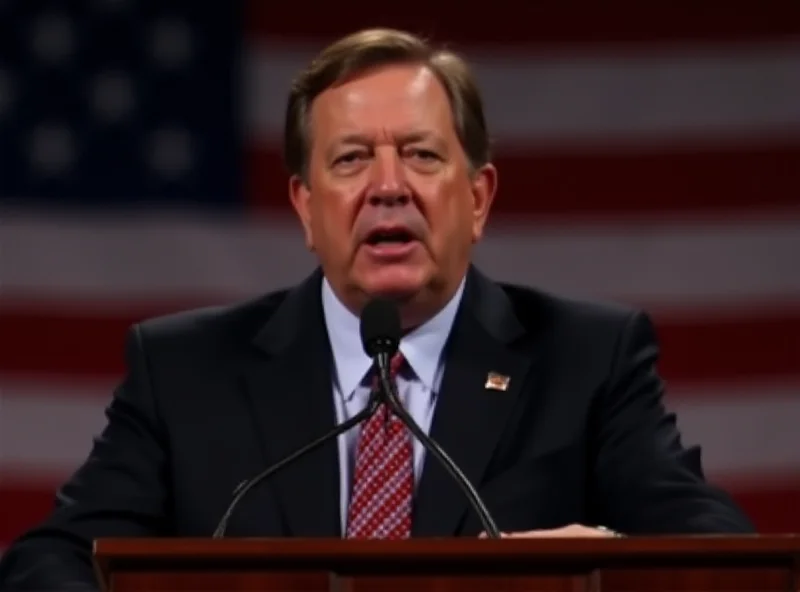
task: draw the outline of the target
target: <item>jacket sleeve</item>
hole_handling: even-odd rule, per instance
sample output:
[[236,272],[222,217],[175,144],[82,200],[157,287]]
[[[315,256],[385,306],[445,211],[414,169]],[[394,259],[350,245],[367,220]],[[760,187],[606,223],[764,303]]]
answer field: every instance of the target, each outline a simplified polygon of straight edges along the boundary
[[703,474],[700,447],[684,447],[674,414],[666,411],[663,400],[664,384],[656,369],[659,352],[654,326],[645,313],[634,313],[621,331],[607,382],[597,397],[592,410],[594,465],[594,499],[598,505],[594,513],[605,521],[606,526],[630,534],[752,533],[755,529],[748,518],[727,493],[709,483]]
[[98,583],[94,574],[91,554],[94,539],[104,537],[159,536],[169,531],[168,508],[169,492],[165,430],[159,419],[145,351],[138,326],[134,326],[126,337],[126,360],[128,371],[106,410],[107,422],[100,436],[96,438],[87,459],[55,495],[55,508],[45,521],[24,534],[11,545],[0,561],[0,590],[98,590]]

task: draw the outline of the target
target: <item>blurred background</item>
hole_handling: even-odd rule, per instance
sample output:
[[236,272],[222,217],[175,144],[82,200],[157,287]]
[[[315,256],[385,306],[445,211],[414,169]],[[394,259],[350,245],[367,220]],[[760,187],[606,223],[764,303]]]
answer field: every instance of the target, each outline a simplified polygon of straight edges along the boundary
[[266,0],[95,0],[75,1],[0,0],[0,547],[50,511],[54,490],[85,456],[104,422],[103,411],[122,372],[122,341],[127,327],[142,318],[203,304],[228,302],[284,286],[303,278],[314,267],[288,205],[280,142],[288,83],[311,55],[336,37],[367,25],[408,28],[459,49],[471,60],[482,86],[500,174],[500,188],[490,232],[476,259],[489,275],[583,298],[610,300],[646,307],[658,324],[668,405],[677,412],[687,444],[702,444],[708,476],[731,490],[764,532],[800,531],[800,2],[668,2],[612,3],[496,0],[487,3],[273,2]]

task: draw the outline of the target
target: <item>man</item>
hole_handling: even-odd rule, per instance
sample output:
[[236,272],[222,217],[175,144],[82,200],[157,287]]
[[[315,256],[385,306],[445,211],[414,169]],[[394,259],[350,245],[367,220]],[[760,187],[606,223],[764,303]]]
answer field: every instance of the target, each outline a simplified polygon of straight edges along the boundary
[[[501,530],[511,536],[607,536],[611,529],[627,534],[751,532],[752,526],[726,495],[704,482],[698,450],[682,448],[674,418],[661,407],[662,384],[655,370],[657,347],[652,326],[643,313],[566,300],[531,288],[496,284],[470,265],[471,247],[482,237],[497,184],[479,92],[466,65],[452,53],[436,51],[414,36],[389,29],[358,32],[329,46],[298,78],[291,91],[286,118],[285,155],[291,174],[289,190],[309,247],[319,256],[320,266],[302,285],[235,306],[184,313],[143,323],[130,330],[127,349],[128,373],[108,407],[108,423],[86,462],[58,494],[58,507],[44,523],[20,538],[3,559],[0,581],[4,587],[60,588],[95,585],[90,565],[91,540],[111,536],[210,536],[238,484],[363,409],[370,392],[371,361],[362,350],[358,318],[363,305],[377,295],[397,301],[404,330],[395,380],[409,412],[454,459],[479,492]],[[375,537],[482,536],[481,524],[452,479],[383,408],[368,423],[289,466],[248,493],[229,523],[228,536]]]

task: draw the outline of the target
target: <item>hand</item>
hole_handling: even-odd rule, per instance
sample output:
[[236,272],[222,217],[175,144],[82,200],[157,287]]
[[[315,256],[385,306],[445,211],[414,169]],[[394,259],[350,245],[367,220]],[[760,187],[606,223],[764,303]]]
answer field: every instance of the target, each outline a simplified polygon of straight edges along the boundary
[[[506,533],[501,533],[501,538],[608,538],[616,538],[624,536],[621,534],[603,527],[589,527],[578,524],[573,524],[561,528],[542,530],[533,530],[524,532]],[[479,538],[488,538],[484,531],[479,536]]]

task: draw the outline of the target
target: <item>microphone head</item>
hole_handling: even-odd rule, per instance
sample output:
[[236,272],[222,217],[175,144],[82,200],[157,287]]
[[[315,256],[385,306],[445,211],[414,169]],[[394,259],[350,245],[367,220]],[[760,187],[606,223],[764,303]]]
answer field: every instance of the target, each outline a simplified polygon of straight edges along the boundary
[[360,331],[363,348],[372,359],[380,353],[385,353],[390,357],[394,355],[398,348],[402,330],[398,306],[394,301],[383,298],[376,298],[367,303],[362,311],[360,319]]

